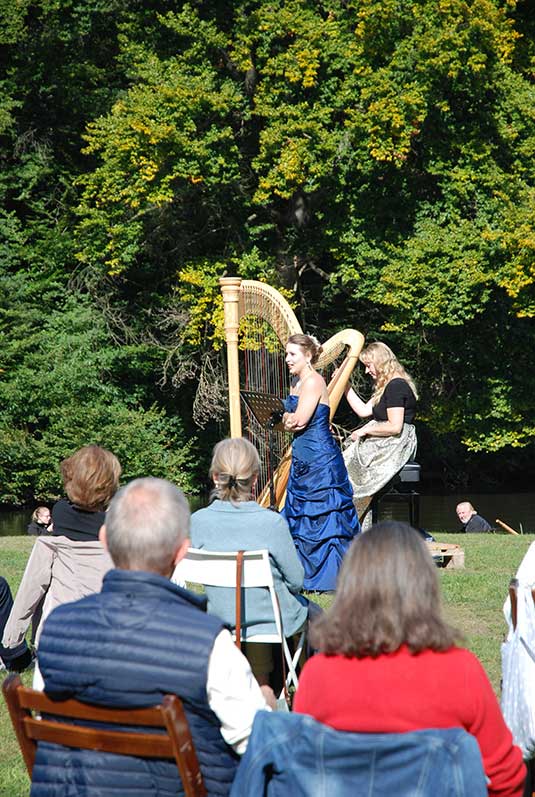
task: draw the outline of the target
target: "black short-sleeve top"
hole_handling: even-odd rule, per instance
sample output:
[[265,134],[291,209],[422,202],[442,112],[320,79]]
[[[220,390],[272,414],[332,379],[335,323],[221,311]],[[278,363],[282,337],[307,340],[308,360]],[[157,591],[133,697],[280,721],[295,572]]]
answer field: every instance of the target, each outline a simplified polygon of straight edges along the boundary
[[403,378],[395,377],[388,382],[380,399],[373,407],[373,418],[377,421],[388,421],[387,409],[404,407],[404,423],[412,424],[414,420],[416,409],[416,398],[414,393],[407,381]]
[[103,524],[105,520],[105,512],[101,511],[91,511],[82,509],[74,505],[67,498],[62,498],[53,506],[52,513],[52,520],[54,525],[53,534],[56,536],[65,536],[74,541],[98,540],[99,529]]

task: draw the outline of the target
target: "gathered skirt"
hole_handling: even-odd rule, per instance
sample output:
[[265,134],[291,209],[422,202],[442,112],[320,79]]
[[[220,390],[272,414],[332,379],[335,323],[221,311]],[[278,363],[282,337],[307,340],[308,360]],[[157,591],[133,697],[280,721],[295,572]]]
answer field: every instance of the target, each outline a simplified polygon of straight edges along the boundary
[[415,427],[411,424],[404,424],[400,434],[383,437],[369,435],[350,442],[343,452],[343,457],[353,489],[354,498],[359,499],[373,495],[386,485],[416,453],[417,443]]

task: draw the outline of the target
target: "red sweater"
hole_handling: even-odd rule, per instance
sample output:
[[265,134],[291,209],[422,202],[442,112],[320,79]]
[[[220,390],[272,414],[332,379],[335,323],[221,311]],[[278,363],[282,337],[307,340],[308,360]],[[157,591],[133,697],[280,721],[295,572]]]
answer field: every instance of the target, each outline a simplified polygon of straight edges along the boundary
[[525,770],[520,749],[513,745],[511,733],[505,724],[501,711],[484,669],[476,657],[468,651],[460,648],[452,648],[444,652],[424,651],[417,655],[411,655],[405,646],[394,653],[372,658],[349,658],[319,654],[308,660],[303,669],[293,705],[295,712],[309,714],[317,720],[336,729],[354,732],[391,733],[437,728],[462,727],[475,736],[481,751],[485,772],[490,780],[489,795],[504,797],[516,797],[522,794]]

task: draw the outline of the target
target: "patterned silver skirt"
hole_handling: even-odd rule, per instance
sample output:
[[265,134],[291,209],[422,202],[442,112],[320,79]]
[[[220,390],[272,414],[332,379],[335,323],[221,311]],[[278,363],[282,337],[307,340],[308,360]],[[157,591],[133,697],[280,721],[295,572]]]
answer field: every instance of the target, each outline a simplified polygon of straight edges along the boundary
[[404,424],[400,434],[385,437],[373,436],[366,436],[353,441],[349,438],[345,443],[349,443],[343,452],[343,456],[354,493],[354,498],[362,498],[373,495],[389,482],[393,477],[416,453],[417,443],[415,427],[411,424]]

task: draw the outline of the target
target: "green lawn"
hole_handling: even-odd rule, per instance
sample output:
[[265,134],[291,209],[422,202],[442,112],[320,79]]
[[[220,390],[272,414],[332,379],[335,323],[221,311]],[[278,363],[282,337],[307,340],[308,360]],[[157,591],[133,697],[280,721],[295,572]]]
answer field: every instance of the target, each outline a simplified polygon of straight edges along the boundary
[[[519,537],[492,535],[444,535],[444,541],[460,543],[465,551],[465,570],[439,570],[443,592],[445,608],[449,621],[462,630],[466,638],[466,644],[482,661],[497,693],[499,693],[500,671],[500,645],[505,629],[502,608],[509,580],[516,570],[533,537]],[[29,792],[29,782],[3,702],[0,700],[0,797],[25,797]],[[18,587],[27,557],[33,543],[32,539],[23,537],[0,537],[0,574],[7,578],[13,590]],[[318,601],[326,608],[332,599],[327,596],[320,596]],[[454,689],[456,684],[437,684],[438,689]],[[24,675],[25,684],[31,685],[31,675]]]
[[[9,718],[3,700],[0,700],[0,797],[24,797],[29,794],[29,780]],[[33,540],[27,537],[19,536],[15,537],[0,537],[0,574],[7,579],[14,594],[19,585]],[[32,674],[23,674],[23,680],[26,685],[31,685]]]

